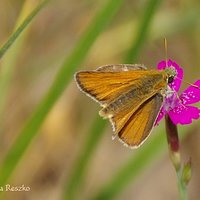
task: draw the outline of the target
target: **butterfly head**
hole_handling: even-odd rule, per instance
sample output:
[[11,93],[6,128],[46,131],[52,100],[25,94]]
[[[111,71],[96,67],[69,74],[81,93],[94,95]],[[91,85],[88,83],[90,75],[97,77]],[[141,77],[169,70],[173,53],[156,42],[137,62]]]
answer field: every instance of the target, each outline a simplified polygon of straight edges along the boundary
[[167,83],[172,83],[173,82],[175,77],[177,76],[177,72],[175,68],[173,67],[168,67],[164,69],[166,75]]

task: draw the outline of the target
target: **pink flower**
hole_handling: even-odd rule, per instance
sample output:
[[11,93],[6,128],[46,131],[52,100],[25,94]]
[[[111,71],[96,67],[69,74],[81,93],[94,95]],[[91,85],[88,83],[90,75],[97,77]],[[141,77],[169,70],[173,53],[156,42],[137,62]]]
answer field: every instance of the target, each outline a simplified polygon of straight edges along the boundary
[[168,60],[166,66],[166,61],[161,61],[157,66],[158,69],[161,70],[171,66],[175,68],[177,72],[177,76],[172,83],[168,84],[169,88],[162,107],[157,119],[156,124],[167,114],[168,114],[170,118],[175,125],[178,124],[190,124],[192,121],[192,119],[198,119],[200,116],[200,109],[191,105],[191,104],[196,103],[200,101],[200,80],[198,80],[193,84],[199,87],[196,87],[191,85],[186,89],[179,95],[178,96],[178,92],[180,88],[183,77],[183,70],[177,63],[170,60]]

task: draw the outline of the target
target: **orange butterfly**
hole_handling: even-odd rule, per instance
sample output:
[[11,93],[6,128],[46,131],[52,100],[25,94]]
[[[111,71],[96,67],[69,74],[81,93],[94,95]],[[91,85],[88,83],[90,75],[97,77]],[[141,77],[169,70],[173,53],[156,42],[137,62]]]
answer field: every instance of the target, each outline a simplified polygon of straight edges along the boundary
[[121,141],[131,147],[136,148],[142,144],[150,133],[156,120],[165,97],[166,91],[168,84],[172,82],[176,75],[176,71],[172,66],[161,71],[157,70],[147,70],[144,66],[137,64],[133,65],[129,64],[118,64],[116,65],[106,65],[92,71],[80,71],[75,74],[75,79],[80,90],[96,101],[103,107],[98,114],[104,118],[108,118],[111,122],[115,137],[117,134]]

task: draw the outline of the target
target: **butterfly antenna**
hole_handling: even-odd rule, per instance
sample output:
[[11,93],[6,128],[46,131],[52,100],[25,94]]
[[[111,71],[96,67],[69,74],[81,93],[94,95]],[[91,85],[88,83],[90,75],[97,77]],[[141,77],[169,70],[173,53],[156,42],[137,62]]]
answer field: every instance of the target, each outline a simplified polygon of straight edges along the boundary
[[[164,38],[164,42],[165,54],[165,58],[167,68],[168,66],[168,50],[167,52],[168,48],[167,44],[167,40],[168,39]],[[177,77],[178,79],[183,81],[183,82],[192,86],[200,90],[200,87],[196,85],[189,82],[185,81],[184,80]]]
[[184,80],[177,77],[177,78],[185,83],[194,87],[200,90],[200,87],[199,86],[186,81],[184,81]]
[[165,58],[167,68],[168,66],[168,55],[167,48],[168,50],[167,45],[167,40],[168,39],[164,38],[164,42],[165,54]]

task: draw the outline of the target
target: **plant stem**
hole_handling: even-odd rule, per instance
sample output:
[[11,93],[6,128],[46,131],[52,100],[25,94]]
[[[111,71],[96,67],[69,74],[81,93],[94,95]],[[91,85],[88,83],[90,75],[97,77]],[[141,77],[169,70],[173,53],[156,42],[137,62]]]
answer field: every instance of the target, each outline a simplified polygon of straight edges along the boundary
[[182,178],[182,170],[181,168],[178,170],[176,170],[177,178],[177,182],[180,198],[180,200],[187,200],[188,198],[187,188],[185,183]]

